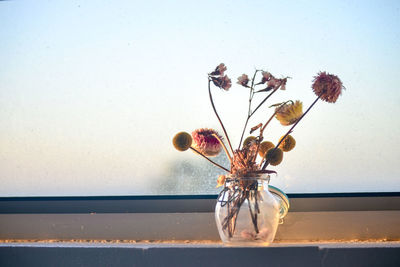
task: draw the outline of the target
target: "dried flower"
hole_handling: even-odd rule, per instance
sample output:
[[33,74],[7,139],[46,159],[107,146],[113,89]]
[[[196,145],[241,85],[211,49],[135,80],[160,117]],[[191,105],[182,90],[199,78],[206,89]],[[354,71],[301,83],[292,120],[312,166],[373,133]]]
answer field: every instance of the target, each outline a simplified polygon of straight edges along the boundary
[[313,81],[312,88],[315,94],[321,98],[323,100],[330,103],[335,103],[340,95],[341,95],[342,89],[344,89],[343,85],[341,81],[338,77],[339,76],[333,75],[325,72],[321,72],[316,76],[315,76]]
[[272,77],[267,83],[267,87],[270,88],[275,88],[280,84],[280,80],[278,79],[276,79]]
[[287,78],[281,79],[274,78],[273,76],[268,80],[267,85],[267,89],[276,89],[278,87],[282,90],[286,90],[286,88]]
[[225,90],[228,91],[232,84],[231,81],[231,79],[226,75],[222,77],[222,81],[220,87]]
[[[291,151],[294,147],[295,147],[296,143],[295,139],[290,135],[287,135],[285,139],[280,143],[279,148],[280,148],[285,152]],[[285,136],[282,136],[280,140],[283,140],[281,139]]]
[[226,74],[225,76],[215,77],[211,77],[212,80],[215,86],[216,86],[227,91],[228,91],[232,84],[231,85],[231,80]]
[[282,90],[286,90],[286,88],[287,78],[282,79],[279,81],[281,81],[281,85],[280,89]]
[[238,81],[237,83],[245,87],[249,87],[248,84],[250,80],[249,79],[248,75],[244,74],[242,74],[239,78],[238,76]]
[[275,146],[272,142],[268,141],[265,141],[261,143],[259,147],[259,151],[258,152],[261,157],[264,158],[265,155],[268,150],[275,147]]
[[224,185],[225,184],[226,176],[224,175],[219,175],[218,179],[217,180],[217,184],[216,188],[217,188]]
[[200,152],[206,156],[212,157],[217,155],[221,152],[222,146],[218,139],[213,135],[217,135],[222,141],[222,138],[216,131],[212,129],[202,128],[203,129],[198,129],[192,132],[193,143],[193,147]]
[[192,144],[192,138],[190,134],[186,132],[178,132],[173,138],[173,144],[175,148],[179,151],[186,151]]
[[227,69],[227,68],[224,63],[220,63],[212,73],[209,74],[214,76],[216,75],[220,75],[222,76]]
[[245,147],[249,145],[249,144],[255,140],[256,140],[256,137],[254,136],[250,136],[246,138],[243,142],[243,147]]
[[293,124],[301,117],[303,113],[302,108],[302,102],[301,102],[297,100],[297,101],[290,103],[283,104],[283,106],[280,106],[276,108],[276,117],[280,122],[282,125],[287,126]]
[[264,72],[263,70],[262,75],[263,76],[262,79],[261,83],[263,84],[268,81],[269,81],[271,77],[273,77],[271,73],[267,72]]
[[266,158],[270,165],[271,164],[273,166],[279,165],[282,162],[283,158],[283,151],[279,148],[272,148],[268,150],[266,154]]

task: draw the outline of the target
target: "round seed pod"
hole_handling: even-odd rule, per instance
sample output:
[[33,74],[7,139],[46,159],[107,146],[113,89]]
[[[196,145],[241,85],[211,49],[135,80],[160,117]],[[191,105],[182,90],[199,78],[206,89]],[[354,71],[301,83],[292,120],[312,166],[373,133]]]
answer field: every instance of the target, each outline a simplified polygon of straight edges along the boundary
[[[295,147],[296,143],[295,139],[290,135],[288,135],[281,143],[279,146],[284,152],[286,152],[290,151]],[[283,135],[280,140],[284,137]]]
[[173,138],[173,144],[175,148],[179,151],[186,151],[191,146],[192,142],[192,138],[190,134],[186,132],[178,132]]
[[260,152],[258,152],[261,157],[264,157],[266,153],[269,149],[274,148],[275,146],[272,142],[268,141],[264,141],[260,144],[259,151]]
[[254,136],[250,136],[246,138],[243,143],[243,147],[245,147],[250,144],[250,143],[256,139],[256,137]]
[[266,158],[268,161],[272,166],[276,166],[280,164],[282,162],[283,158],[283,151],[279,148],[270,148],[266,154]]

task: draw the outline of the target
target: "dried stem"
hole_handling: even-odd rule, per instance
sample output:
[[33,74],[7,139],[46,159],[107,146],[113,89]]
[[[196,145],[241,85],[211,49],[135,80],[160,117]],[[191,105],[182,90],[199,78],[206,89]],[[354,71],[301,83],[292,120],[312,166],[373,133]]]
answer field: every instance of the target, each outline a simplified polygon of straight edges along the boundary
[[230,140],[223,124],[218,114],[214,104],[211,92],[211,90],[210,85],[211,81],[209,78],[208,82],[208,86],[210,101],[212,105],[212,107],[222,128],[228,143],[231,150],[232,154],[234,153]]
[[[275,146],[274,151],[275,151],[287,136],[292,132],[295,127],[301,120],[309,111],[316,103],[320,98],[322,94],[322,92],[317,98],[310,106],[302,115],[296,122],[289,130],[281,139],[277,145]],[[270,161],[266,160],[262,168],[262,170],[265,170],[269,163],[269,162]]]
[[250,88],[249,102],[248,111],[248,115],[243,129],[240,141],[238,147],[239,150],[241,145],[243,138],[244,134],[247,127],[248,122],[252,114],[251,109],[251,104],[254,94],[254,85],[255,77],[257,73],[260,70],[256,70],[253,76],[252,81]]
[[[223,221],[222,224],[223,229],[229,228],[228,229],[228,231],[229,237],[233,237],[236,228],[237,218],[239,214],[241,205],[242,205],[246,198],[243,191],[239,192],[240,193],[233,192],[233,196],[231,198],[231,192],[229,192],[229,197],[227,203],[227,215]],[[235,195],[238,194],[237,198]]]
[[[226,202],[227,208],[227,214],[221,224],[223,229],[228,231],[229,237],[233,237],[236,229],[236,225],[240,210],[241,207],[246,200],[248,201],[248,206],[251,219],[256,233],[259,233],[258,223],[257,219],[258,217],[258,213],[260,212],[258,204],[258,197],[257,199],[258,191],[258,185],[257,183],[248,187],[243,190],[238,189],[238,191],[234,190],[232,193],[229,189],[228,198]],[[254,209],[253,211],[252,204],[254,200]]]
[[248,205],[250,214],[253,224],[255,231],[258,235],[259,232],[257,220],[257,215],[256,211],[253,213],[251,206],[250,196],[247,196]]
[[223,167],[217,163],[213,161],[203,154],[194,148],[192,147],[189,148],[191,149],[198,154],[206,159],[213,164],[229,173],[231,172],[227,169]]
[[219,142],[222,146],[225,152],[225,153],[229,160],[232,166],[232,158],[228,151],[227,150],[226,146],[225,145],[221,139],[217,134],[212,134]]
[[[227,206],[228,212],[228,216],[226,217],[227,221],[226,224],[227,222],[229,237],[232,237],[233,235],[232,227],[231,226],[231,218],[229,217],[232,212],[231,208],[230,207],[230,201],[228,201]],[[229,192],[229,198],[231,193],[232,192]]]
[[269,98],[270,97],[282,86],[280,85],[272,91],[269,95],[264,98],[262,102],[260,102],[260,104],[250,113],[249,113],[247,118],[246,121],[242,134],[239,145],[239,149],[244,135],[244,133],[246,128],[249,120],[251,117]]
[[247,127],[248,122],[251,116],[249,115],[248,115],[244,126],[240,141],[238,147],[239,150],[241,145],[244,135],[245,131],[245,130]]
[[281,85],[280,85],[275,89],[266,97],[264,99],[255,109],[250,115],[251,117],[265,102],[265,101],[269,99],[269,97],[270,97],[279,89]]

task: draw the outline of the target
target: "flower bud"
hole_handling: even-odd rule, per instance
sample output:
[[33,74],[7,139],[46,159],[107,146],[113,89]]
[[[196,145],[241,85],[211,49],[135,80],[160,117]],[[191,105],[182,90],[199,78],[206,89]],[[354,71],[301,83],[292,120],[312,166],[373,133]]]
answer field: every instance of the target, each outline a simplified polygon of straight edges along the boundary
[[269,149],[274,148],[275,146],[272,142],[268,141],[265,141],[260,144],[259,150],[258,152],[261,157],[264,158],[266,153]]
[[176,134],[173,139],[173,144],[175,148],[179,151],[186,151],[192,144],[192,138],[190,134],[186,132],[180,132]]
[[[284,152],[287,152],[291,150],[295,147],[296,143],[295,139],[290,135],[288,135],[281,143],[279,146]],[[283,135],[280,140],[284,137]]]
[[266,154],[266,158],[268,161],[272,166],[276,166],[280,164],[282,162],[283,158],[283,151],[279,148],[270,148]]
[[243,142],[243,147],[245,147],[249,145],[252,141],[256,140],[256,137],[254,136],[250,136],[246,138]]

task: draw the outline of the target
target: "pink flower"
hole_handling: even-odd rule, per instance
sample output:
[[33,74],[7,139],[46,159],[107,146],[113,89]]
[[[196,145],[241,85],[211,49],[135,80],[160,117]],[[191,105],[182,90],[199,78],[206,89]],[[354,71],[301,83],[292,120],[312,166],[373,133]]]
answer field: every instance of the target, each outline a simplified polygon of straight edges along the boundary
[[215,85],[220,88],[225,90],[228,91],[231,86],[232,85],[231,80],[226,74],[225,76],[215,77],[211,77],[212,80],[214,84]]
[[267,88],[270,89],[275,89],[279,87],[282,90],[286,90],[286,88],[287,78],[282,79],[278,79],[272,76],[271,76],[270,80],[267,83]]
[[244,74],[242,74],[239,78],[238,76],[238,81],[237,83],[245,87],[250,87],[247,85],[249,81],[249,79],[248,75]]
[[281,79],[281,85],[280,89],[282,90],[286,90],[286,88],[287,78],[283,78],[285,79]]
[[221,88],[227,91],[231,86],[232,85],[231,80],[227,75],[223,76],[222,79]]
[[280,84],[280,80],[279,79],[271,78],[267,83],[267,87],[274,88],[275,88]]
[[341,95],[342,89],[344,89],[343,85],[341,81],[338,77],[339,76],[333,75],[325,72],[321,72],[316,76],[314,78],[314,82],[313,80],[312,88],[315,94],[321,98],[323,100],[330,103],[335,103],[340,95]]
[[192,144],[193,148],[194,148],[206,156],[212,157],[217,155],[221,152],[222,146],[218,139],[218,138],[222,140],[222,138],[216,131],[212,129],[202,128],[203,129],[198,129],[192,132],[193,143]]
[[262,75],[263,75],[261,83],[263,84],[269,80],[270,80],[271,77],[273,77],[271,73],[267,72],[264,72],[263,70]]
[[220,63],[212,73],[209,74],[214,76],[216,75],[220,75],[222,76],[227,69],[227,68],[224,63]]

